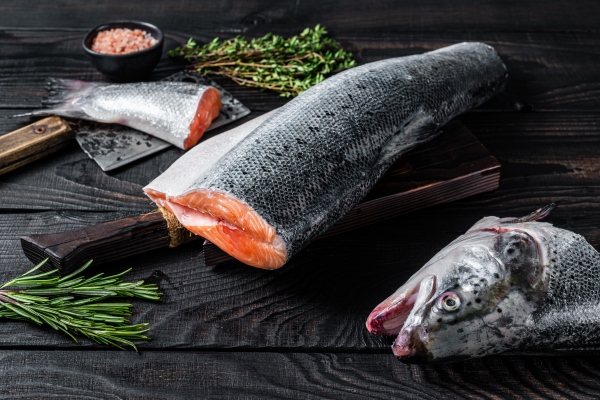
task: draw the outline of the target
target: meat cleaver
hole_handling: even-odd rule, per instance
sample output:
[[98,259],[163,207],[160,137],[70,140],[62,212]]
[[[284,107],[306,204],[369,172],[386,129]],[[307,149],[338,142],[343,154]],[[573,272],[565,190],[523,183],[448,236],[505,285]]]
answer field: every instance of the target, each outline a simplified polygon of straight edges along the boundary
[[[167,142],[132,128],[116,124],[105,124],[81,120],[70,124],[58,117],[49,117],[23,128],[0,137],[0,174],[10,171],[62,148],[74,137],[86,154],[96,162],[105,173],[172,146]],[[207,131],[217,128],[244,117],[250,113],[249,109],[211,79],[192,72],[184,71],[165,78],[166,81],[181,81],[213,86],[220,91],[222,106],[219,116],[213,121]]]

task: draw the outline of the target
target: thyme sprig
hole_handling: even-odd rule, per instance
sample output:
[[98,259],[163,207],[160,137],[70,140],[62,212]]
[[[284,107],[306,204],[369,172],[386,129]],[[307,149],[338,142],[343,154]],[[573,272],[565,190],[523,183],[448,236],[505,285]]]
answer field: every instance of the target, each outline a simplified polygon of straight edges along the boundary
[[61,278],[55,270],[34,274],[46,263],[46,259],[24,274],[0,286],[0,317],[33,322],[39,325],[47,324],[56,330],[64,332],[78,343],[77,335],[81,334],[100,344],[111,345],[122,349],[127,345],[138,351],[132,340],[147,340],[148,324],[142,323],[131,325],[125,317],[130,316],[132,305],[128,303],[104,302],[108,298],[129,297],[151,300],[160,300],[161,294],[155,284],[146,284],[142,281],[132,282],[124,282],[119,278],[127,273],[130,269],[118,274],[106,277],[101,273],[86,279],[80,275],[92,262],[91,260],[74,272]]
[[220,75],[231,78],[240,85],[276,91],[285,97],[295,96],[324,80],[327,74],[333,73],[356,66],[356,62],[352,58],[352,54],[343,50],[338,42],[325,36],[327,32],[325,28],[318,25],[313,29],[307,28],[299,35],[287,39],[270,33],[262,37],[248,41],[240,36],[226,40],[215,39],[204,45],[199,45],[191,37],[185,45],[169,51],[171,57],[182,56],[193,63],[192,67],[200,73]]

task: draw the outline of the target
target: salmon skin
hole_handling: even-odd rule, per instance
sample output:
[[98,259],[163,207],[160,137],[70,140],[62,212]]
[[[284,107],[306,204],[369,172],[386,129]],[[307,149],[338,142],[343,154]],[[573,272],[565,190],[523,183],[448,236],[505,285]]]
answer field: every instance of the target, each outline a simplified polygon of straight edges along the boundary
[[134,128],[157,137],[185,150],[195,145],[213,120],[218,116],[222,105],[219,91],[213,87],[185,82],[146,82],[123,84],[113,84],[61,79],[51,79],[48,83],[49,96],[43,104],[50,107],[22,115],[57,115],[106,123],[116,123]]
[[166,184],[150,183],[144,190],[151,199],[173,212],[182,224],[191,231],[206,238],[237,259],[255,267],[271,269],[280,267],[314,238],[330,227],[361,200],[399,156],[415,146],[436,137],[440,127],[459,114],[483,103],[502,89],[507,77],[506,68],[492,47],[481,43],[462,43],[424,54],[380,61],[363,65],[340,73],[311,88],[278,110],[209,168],[197,173],[192,167]]

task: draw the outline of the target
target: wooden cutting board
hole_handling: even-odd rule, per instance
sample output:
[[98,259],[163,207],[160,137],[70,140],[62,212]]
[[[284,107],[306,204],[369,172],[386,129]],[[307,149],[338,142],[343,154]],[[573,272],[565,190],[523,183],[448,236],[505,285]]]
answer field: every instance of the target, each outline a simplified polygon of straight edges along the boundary
[[[485,148],[460,120],[455,120],[443,127],[443,133],[434,140],[407,153],[386,173],[365,199],[319,238],[326,237],[349,231],[404,214],[435,205],[457,200],[480,193],[498,189],[500,176],[500,163]],[[234,259],[209,241],[204,241],[203,254],[206,265],[214,265]]]
[[[444,127],[444,131],[436,140],[414,149],[399,160],[384,176],[364,200],[322,236],[326,237],[355,229],[403,214],[430,206],[456,200],[476,194],[496,189],[499,183],[500,164],[477,140],[461,122],[456,120]],[[94,259],[94,267],[165,247],[173,247],[168,230],[168,223],[157,209],[150,213],[108,222],[68,232],[26,236],[21,238],[22,247],[27,257],[35,264],[48,257],[48,268],[56,268],[63,274],[69,273],[89,259]],[[231,260],[230,256],[206,240],[202,246],[206,265],[213,265]]]

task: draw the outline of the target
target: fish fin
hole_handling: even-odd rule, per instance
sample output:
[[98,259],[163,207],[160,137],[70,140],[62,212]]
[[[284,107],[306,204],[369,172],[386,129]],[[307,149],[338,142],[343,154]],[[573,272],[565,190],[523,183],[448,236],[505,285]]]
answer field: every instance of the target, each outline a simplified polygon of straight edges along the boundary
[[416,146],[426,142],[438,136],[441,132],[439,125],[434,121],[432,117],[421,112],[418,112],[410,119],[403,126],[388,142],[382,150],[380,158],[380,164],[384,164],[388,165],[396,161],[398,157],[405,153],[409,150]]
[[88,119],[87,114],[79,110],[73,109],[51,108],[46,109],[42,109],[36,110],[26,113],[18,114],[10,116],[8,118],[23,117],[46,116],[51,116],[53,115],[65,117],[79,119]]
[[544,207],[540,208],[533,212],[525,216],[520,218],[516,218],[508,221],[504,221],[502,222],[515,223],[519,223],[537,221],[542,219],[546,217],[556,208],[557,204],[556,203],[552,203]]
[[92,93],[96,88],[108,85],[104,83],[90,82],[77,80],[52,78],[47,81],[46,88],[48,95],[41,101],[44,108],[26,113],[15,115],[13,117],[33,116],[44,115],[56,115],[73,118],[86,119],[87,115],[77,104],[77,100],[82,98]]
[[53,78],[49,78],[46,85],[48,96],[42,100],[42,105],[48,107],[59,106],[77,99],[90,93],[93,89],[109,85],[104,83],[67,79]]
[[533,212],[523,217],[518,218],[510,217],[501,218],[492,216],[486,217],[480,220],[471,227],[467,232],[467,233],[491,227],[496,225],[509,223],[507,224],[530,222],[537,221],[547,217],[558,205],[558,202],[552,203],[544,207],[540,208]]

